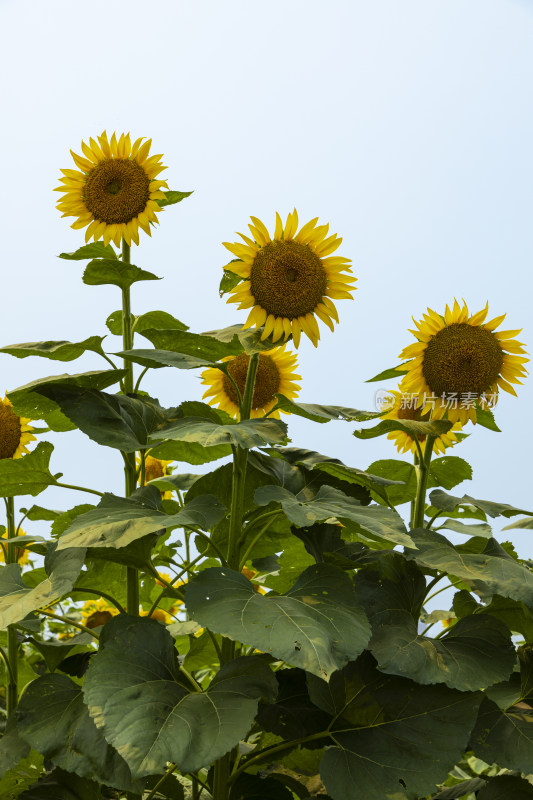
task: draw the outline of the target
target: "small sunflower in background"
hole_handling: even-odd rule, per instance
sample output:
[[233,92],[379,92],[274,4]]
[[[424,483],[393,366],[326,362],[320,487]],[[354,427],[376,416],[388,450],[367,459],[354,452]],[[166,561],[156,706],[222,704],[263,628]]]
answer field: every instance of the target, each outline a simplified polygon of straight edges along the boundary
[[[25,547],[16,547],[16,563],[22,566],[27,564],[30,559],[30,551]],[[7,545],[0,545],[0,563],[5,563],[5,552],[7,549]],[[19,528],[18,531],[17,536],[27,536],[26,532]],[[8,534],[7,530],[2,534],[1,538],[6,539],[8,538]]]
[[105,246],[113,241],[118,248],[122,239],[129,245],[139,243],[139,228],[151,236],[150,223],[157,223],[157,214],[161,209],[157,201],[166,197],[161,189],[168,188],[166,181],[158,179],[159,174],[166,168],[161,162],[162,154],[150,156],[151,139],[143,142],[144,136],[131,143],[130,134],[121,134],[119,139],[114,132],[109,140],[105,130],[96,142],[90,137],[88,145],[82,141],[81,146],[83,157],[70,151],[78,170],[62,169],[61,185],[54,190],[65,193],[57,206],[63,217],[78,217],[71,227],[75,229],[87,228],[84,241],[103,239]]
[[275,229],[272,239],[264,223],[255,217],[251,217],[253,224],[249,226],[253,238],[239,233],[244,242],[222,243],[240,262],[231,262],[226,268],[244,279],[232,291],[228,302],[238,303],[240,309],[251,309],[244,327],[264,327],[261,339],[271,338],[272,342],[285,341],[292,335],[295,346],[299,346],[302,331],[316,347],[320,336],[317,318],[334,331],[334,321],[339,322],[334,299],[353,299],[351,294],[355,289],[350,285],[358,279],[351,276],[351,259],[332,255],[343,241],[335,234],[328,236],[329,225],[317,226],[318,218],[311,220],[298,231],[298,216],[295,209],[287,218],[285,226],[277,212]]
[[97,598],[99,599],[86,601],[83,605],[81,611],[81,624],[90,629],[96,628],[104,625],[113,617],[119,613],[118,609],[102,598]]
[[[145,484],[155,479],[167,476],[172,473],[167,467],[174,462],[171,460],[163,460],[147,455],[145,458]],[[162,499],[172,499],[172,491],[162,491],[161,493]],[[141,463],[141,459],[138,454],[136,457],[136,464],[139,471],[139,486],[141,479],[140,471]]]
[[0,400],[0,459],[15,459],[21,457],[28,452],[27,445],[36,438],[32,433],[33,430],[29,424],[30,420],[19,416],[13,411],[11,403],[6,394],[4,400]]
[[[252,401],[251,418],[264,417],[276,404],[276,394],[282,394],[292,400],[296,397],[301,387],[294,382],[302,377],[293,371],[297,366],[297,358],[295,354],[286,351],[285,345],[260,353]],[[202,372],[202,384],[209,386],[203,396],[210,405],[216,405],[235,418],[239,418],[239,397],[230,377],[217,368],[208,368]],[[221,360],[227,363],[229,374],[238,388],[242,398],[244,392],[250,357],[244,353],[238,356],[230,356]],[[275,411],[271,416],[279,419],[279,411]]]
[[521,330],[496,331],[506,314],[485,322],[488,312],[488,302],[484,309],[471,315],[465,302],[461,308],[456,299],[452,309],[447,307],[443,316],[428,308],[422,320],[415,323],[417,329],[412,332],[418,341],[405,348],[399,356],[411,360],[400,368],[407,373],[399,385],[402,393],[417,394],[424,414],[432,411],[432,419],[442,419],[446,413],[450,421],[459,421],[464,425],[469,420],[477,422],[476,402],[483,406],[496,405],[500,388],[516,396],[513,384],[519,384],[527,372],[524,366],[528,361],[522,344],[514,338]]
[[[387,413],[383,415],[382,420],[410,420],[426,422],[430,420],[430,412],[424,412],[420,406],[416,407],[416,399],[397,391],[392,391],[385,399],[383,408],[387,409]],[[415,438],[408,433],[400,430],[388,432],[387,438],[393,441],[399,453],[411,452],[417,454],[418,450]],[[461,432],[462,426],[460,422],[456,422],[446,434],[442,434],[436,438],[433,447],[433,453],[444,453],[446,449],[458,443],[457,433]],[[418,441],[421,446],[426,440],[425,435],[418,435]]]

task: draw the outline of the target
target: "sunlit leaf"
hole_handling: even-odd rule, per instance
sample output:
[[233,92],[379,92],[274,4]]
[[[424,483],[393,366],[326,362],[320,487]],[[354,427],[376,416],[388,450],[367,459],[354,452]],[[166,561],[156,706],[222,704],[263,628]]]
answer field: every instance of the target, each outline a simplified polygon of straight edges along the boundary
[[316,422],[325,423],[332,420],[357,421],[364,421],[381,416],[381,412],[368,412],[340,406],[330,406],[310,404],[296,403],[290,399],[280,394],[276,394],[277,404],[279,408],[292,414],[306,418]]
[[122,289],[129,288],[134,282],[143,281],[161,280],[157,276],[134,265],[126,263],[117,259],[99,258],[90,262],[85,269],[82,280],[86,285],[115,285]]
[[22,495],[37,495],[49,486],[55,484],[56,480],[49,470],[49,462],[54,446],[48,442],[39,442],[36,448],[29,453],[18,459],[0,459],[0,496],[7,497]]
[[151,436],[151,441],[155,444],[158,440],[169,439],[185,442],[193,442],[207,447],[228,444],[239,446],[247,449],[268,444],[286,443],[287,425],[279,420],[271,419],[254,419],[232,424],[220,424],[198,417],[188,417],[167,424]]
[[119,259],[111,245],[105,245],[100,241],[88,244],[81,247],[72,253],[61,253],[59,257],[68,260],[82,260],[99,258],[112,259]]
[[12,355],[18,358],[24,358],[30,356],[38,356],[50,359],[64,362],[74,360],[81,356],[86,351],[90,351],[102,353],[102,342],[104,337],[96,336],[92,336],[79,343],[73,343],[66,341],[55,341],[33,342],[10,345],[0,348],[0,353],[4,353]]
[[164,190],[165,198],[158,199],[157,202],[161,208],[181,202],[184,199],[192,195],[193,191],[187,192],[180,191],[174,190]]

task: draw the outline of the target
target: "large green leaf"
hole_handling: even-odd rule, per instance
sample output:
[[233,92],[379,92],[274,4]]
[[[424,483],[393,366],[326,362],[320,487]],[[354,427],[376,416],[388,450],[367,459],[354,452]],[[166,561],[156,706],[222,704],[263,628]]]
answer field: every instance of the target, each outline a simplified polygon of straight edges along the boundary
[[285,423],[272,419],[260,419],[248,420],[232,424],[221,424],[199,417],[187,417],[166,425],[150,437],[153,444],[159,440],[170,439],[185,442],[193,442],[207,447],[228,444],[248,449],[267,444],[277,444],[286,442],[287,427]]
[[[0,796],[6,800],[13,800],[20,797],[28,797],[26,790],[38,781],[43,772],[44,762],[43,756],[35,752],[31,751],[16,764],[8,770],[1,773],[0,786]],[[40,795],[38,800],[45,800]],[[29,746],[26,746],[26,750],[29,751]],[[33,795],[34,800],[36,796]]]
[[319,563],[305,570],[291,589],[283,595],[270,594],[265,596],[256,592],[252,583],[240,573],[224,568],[209,568],[195,575],[186,586],[186,600],[188,612],[193,619],[213,631],[249,645],[317,675],[327,677],[361,653],[369,640],[370,628],[365,615],[356,603],[353,587],[349,579],[340,569]]
[[174,514],[168,515],[160,510],[160,492],[154,487],[146,487],[128,498],[123,498],[110,494],[105,494],[97,508],[77,517],[61,537],[58,544],[58,550],[75,547],[106,547],[121,548],[148,534],[177,527],[189,527],[207,530],[217,523],[225,512],[225,508],[215,497],[208,495],[197,497]]
[[175,441],[167,439],[151,447],[148,454],[159,459],[171,460],[195,465],[199,465],[213,461],[231,455],[231,446],[226,444],[206,447],[195,442],[191,442]]
[[104,337],[96,336],[92,336],[79,343],[72,343],[68,341],[53,341],[35,342],[16,344],[5,346],[0,349],[0,353],[4,353],[12,355],[18,358],[24,358],[30,356],[39,356],[52,360],[65,361],[63,362],[74,360],[81,356],[85,351],[90,351],[102,353],[102,342]]
[[329,794],[338,800],[382,800],[388,793],[400,792],[399,780],[403,781],[409,791],[422,796],[428,794],[462,756],[475,718],[480,699],[479,693],[463,693],[440,684],[432,686],[422,686],[404,678],[384,675],[376,670],[371,656],[364,656],[333,675],[328,684],[310,675],[308,679],[311,701],[331,716],[329,735],[333,746],[327,749],[320,766],[321,777]]
[[49,486],[56,483],[56,479],[49,470],[50,457],[54,446],[48,442],[40,442],[34,450],[19,459],[0,459],[0,497],[11,497],[21,495],[37,495]]
[[83,260],[99,258],[114,259],[118,258],[112,246],[110,245],[104,245],[104,243],[99,241],[85,245],[81,247],[73,253],[61,253],[59,257],[68,260]]
[[21,739],[18,733],[14,717],[12,716],[6,726],[5,732],[0,739],[0,776],[4,775],[6,772],[14,767],[23,759],[27,757],[30,751],[29,745]]
[[[484,589],[485,593],[504,595],[533,607],[533,573],[514,559],[492,554],[492,552],[470,553],[461,552],[443,536],[433,531],[419,529],[410,532],[418,550],[410,550],[406,552],[407,557],[415,559],[421,565],[444,572],[451,576],[456,576],[477,590]],[[490,548],[492,540],[488,540],[485,546]]]
[[479,605],[469,593],[463,590],[455,594],[453,600],[453,608],[458,618],[474,613],[479,614],[484,613],[489,614],[502,621],[512,632],[521,634],[526,641],[533,641],[533,613],[521,602],[495,594],[488,605]]
[[212,362],[217,361],[224,357],[238,355],[243,352],[243,346],[234,331],[229,341],[224,341],[208,334],[198,334],[173,328],[166,329],[146,328],[141,331],[142,335],[151,341],[155,348],[183,354]]
[[473,506],[493,518],[499,516],[511,517],[518,514],[525,514],[533,517],[533,511],[516,508],[510,505],[498,503],[492,501],[478,500],[467,495],[460,497],[450,495],[440,490],[436,490],[430,493],[430,498],[434,507],[441,509],[447,512],[452,512],[459,508]]
[[492,538],[492,527],[486,523],[472,524],[468,525],[456,519],[446,519],[439,527],[450,530],[473,537]]
[[301,499],[283,487],[279,486],[264,486],[255,492],[255,501],[257,505],[264,506],[270,503],[279,503],[288,519],[297,527],[306,527],[333,517],[340,521],[347,520],[357,524],[364,531],[376,537],[407,546],[412,546],[412,541],[401,518],[394,510],[377,505],[363,506],[356,500],[347,496],[343,492],[328,486],[322,486],[311,500]]
[[99,444],[129,452],[147,448],[150,434],[169,419],[177,415],[177,409],[164,409],[155,401],[145,398],[135,398],[122,395],[116,395],[76,386],[46,384],[38,387],[37,392],[55,402],[66,416],[73,421],[80,430]]
[[[148,329],[170,329],[187,330],[188,326],[167,312],[159,310],[154,310],[137,316],[133,314],[133,333],[140,333]],[[112,334],[121,336],[123,332],[123,314],[122,309],[118,309],[110,314],[106,321],[106,325]]]
[[362,429],[354,431],[353,435],[360,439],[369,439],[381,436],[390,432],[399,431],[405,432],[414,438],[418,436],[425,436],[429,435],[436,436],[446,433],[453,427],[453,423],[447,420],[435,420],[427,422],[411,420],[389,420],[382,421],[372,428]]
[[[311,702],[308,690],[305,671],[298,668],[277,670],[276,677],[279,687],[275,701],[268,703],[264,702],[260,704],[257,719],[262,728],[287,740],[304,738],[327,729],[330,721],[329,715]],[[306,743],[310,747],[322,747],[323,743],[319,741]]]
[[0,628],[5,628],[9,625],[24,619],[29,613],[41,607],[49,606],[59,598],[70,591],[82,568],[85,554],[85,550],[79,547],[71,549],[67,552],[58,552],[55,544],[49,545],[44,564],[47,578],[31,589],[22,580],[20,564],[8,564],[0,570]]
[[477,795],[477,800],[511,800],[531,800],[533,797],[533,787],[530,782],[518,776],[502,775],[490,779]]
[[180,369],[192,369],[216,366],[216,362],[210,360],[175,352],[169,350],[147,349],[133,349],[128,351],[121,351],[116,354],[127,360],[144,366],[153,368],[172,367]]
[[505,711],[500,709],[491,699],[484,698],[479,711],[479,715],[471,736],[471,747],[478,757],[489,763],[496,762],[502,767],[519,770],[527,774],[533,772],[533,708],[527,703],[521,702]]
[[455,456],[445,456],[440,458],[432,460],[430,466],[428,486],[442,486],[446,489],[451,489],[463,481],[472,479],[472,468],[465,460]]
[[397,487],[403,492],[404,484],[403,480],[395,480],[365,471],[349,467],[331,460],[326,462],[318,462],[313,467],[314,470],[322,471],[345,482],[358,484],[364,486],[379,497],[383,499],[387,500],[392,487]]
[[80,777],[74,774],[56,768],[52,773],[43,777],[33,786],[19,796],[19,800],[101,800],[102,797],[98,783]]
[[385,487],[384,495],[386,500],[392,505],[399,505],[403,503],[412,501],[416,495],[417,480],[416,471],[412,463],[396,459],[386,459],[373,462],[367,469],[368,472],[381,478],[395,481],[398,485],[390,485]]
[[42,676],[29,685],[21,698],[17,711],[19,733],[34,749],[41,753],[56,766],[83,777],[95,780],[117,788],[142,791],[142,785],[132,785],[130,772],[124,760],[106,741],[91,718],[83,700],[81,688],[64,674],[55,673]]
[[296,403],[281,394],[276,394],[277,402],[277,406],[281,409],[295,415],[303,417],[319,423],[325,423],[332,420],[357,421],[364,421],[381,416],[381,412],[372,412],[362,411],[346,407]]
[[14,390],[9,393],[9,397],[17,414],[32,420],[43,419],[52,430],[59,431],[72,430],[77,426],[61,412],[58,405],[52,400],[36,392],[40,386],[52,384],[77,386],[97,390],[102,390],[119,382],[125,374],[124,370],[113,369],[72,375],[65,374],[38,379]]
[[118,259],[102,258],[98,258],[90,262],[85,269],[82,280],[87,285],[115,285],[122,289],[128,288],[135,282],[142,281],[161,280],[157,276],[132,264],[128,264]]
[[242,657],[228,663],[219,671],[205,692],[191,691],[183,684],[173,640],[167,631],[154,620],[120,616],[109,621],[103,630],[101,641],[102,649],[92,660],[84,681],[84,694],[91,714],[106,738],[125,759],[135,777],[164,773],[168,761],[176,763],[182,772],[193,772],[210,764],[235,747],[251,726],[261,697],[273,699],[277,687],[274,676],[263,657]]

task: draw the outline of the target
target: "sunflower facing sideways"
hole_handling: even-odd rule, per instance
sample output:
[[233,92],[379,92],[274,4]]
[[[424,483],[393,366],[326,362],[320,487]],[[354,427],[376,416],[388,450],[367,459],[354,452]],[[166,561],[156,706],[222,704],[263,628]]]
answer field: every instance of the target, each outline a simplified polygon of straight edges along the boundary
[[[383,409],[388,411],[383,415],[382,420],[411,420],[425,422],[430,420],[430,412],[423,413],[423,409],[414,402],[410,395],[405,395],[397,391],[391,391],[385,399]],[[386,437],[393,441],[399,453],[411,452],[415,454],[419,453],[415,438],[405,431],[398,430],[389,432]],[[446,434],[442,434],[435,439],[433,447],[433,453],[444,453],[445,449],[459,443],[455,434],[462,430],[461,422],[456,422]],[[418,435],[418,443],[422,446],[426,439],[425,435]]]
[[149,156],[151,140],[144,142],[142,137],[131,143],[130,134],[121,134],[119,139],[114,132],[109,140],[105,130],[96,142],[90,137],[88,145],[82,141],[81,146],[83,157],[70,151],[78,170],[62,169],[61,185],[54,190],[65,193],[57,206],[63,217],[71,216],[78,217],[71,227],[75,229],[87,228],[84,241],[103,239],[105,246],[113,241],[118,248],[122,239],[129,245],[139,243],[138,228],[151,235],[150,224],[158,221],[156,214],[162,209],[156,200],[166,198],[161,188],[168,188],[167,183],[157,177],[166,167],[161,164],[162,154]]
[[[252,402],[251,418],[264,417],[277,403],[276,394],[282,394],[292,400],[296,397],[300,388],[294,381],[302,379],[293,371],[297,366],[296,355],[285,350],[285,345],[260,353]],[[215,367],[202,371],[202,384],[209,386],[203,396],[210,405],[216,405],[235,418],[239,418],[239,399],[234,385],[229,376]],[[228,363],[229,374],[243,397],[250,357],[244,353],[238,356],[225,357],[222,361]],[[277,409],[271,416],[279,419],[279,411]]]
[[488,312],[488,302],[483,310],[471,315],[464,300],[461,308],[456,299],[452,309],[446,306],[444,316],[428,308],[422,320],[415,322],[417,329],[412,332],[418,341],[405,348],[399,356],[411,360],[400,368],[407,373],[400,383],[400,390],[404,393],[417,395],[424,414],[432,412],[432,419],[441,419],[446,415],[450,421],[465,423],[469,420],[476,424],[477,419],[476,402],[483,406],[496,405],[499,388],[517,396],[512,384],[518,384],[527,373],[524,364],[528,361],[522,344],[514,338],[521,330],[496,331],[506,314],[485,322]]
[[320,336],[317,317],[333,331],[334,321],[339,322],[334,299],[353,299],[351,293],[356,289],[350,285],[358,279],[351,276],[351,259],[332,255],[343,241],[335,234],[328,236],[329,225],[317,226],[318,218],[311,220],[298,231],[298,216],[296,210],[288,215],[285,225],[277,212],[275,229],[272,239],[264,223],[255,217],[251,217],[253,224],[249,226],[253,238],[239,233],[244,242],[224,243],[225,247],[241,261],[232,261],[225,268],[241,277],[242,281],[230,291],[232,295],[227,301],[239,304],[239,309],[251,309],[244,328],[265,326],[261,338],[271,337],[272,342],[285,341],[292,335],[295,346],[299,346],[302,331],[316,347]]
[[13,411],[11,403],[6,394],[4,400],[0,400],[0,459],[15,459],[19,458],[29,451],[27,449],[27,444],[36,439],[29,424],[30,420],[19,416]]

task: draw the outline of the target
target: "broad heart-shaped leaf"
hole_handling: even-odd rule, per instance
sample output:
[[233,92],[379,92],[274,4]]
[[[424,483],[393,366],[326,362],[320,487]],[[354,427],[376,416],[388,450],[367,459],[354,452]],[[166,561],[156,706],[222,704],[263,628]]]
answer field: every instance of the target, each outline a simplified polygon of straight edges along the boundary
[[199,465],[213,461],[231,455],[231,445],[220,445],[212,447],[204,447],[203,445],[193,442],[186,442],[169,440],[165,440],[150,448],[149,455],[159,459],[173,460],[194,465]]
[[53,431],[66,431],[75,429],[76,425],[62,413],[58,405],[52,400],[37,393],[38,386],[51,384],[80,386],[89,389],[102,390],[119,382],[125,374],[124,370],[114,369],[71,375],[66,374],[39,379],[9,392],[9,397],[13,405],[14,411],[20,416],[34,420],[43,419]]
[[108,744],[90,716],[84,703],[81,688],[65,675],[57,673],[42,676],[28,685],[17,708],[18,732],[34,749],[41,753],[55,765],[83,777],[95,780],[120,789],[142,791],[142,785],[132,785],[129,768],[121,756]]
[[[303,738],[327,729],[330,719],[328,715],[310,701],[306,679],[306,674],[304,670],[296,668],[277,670],[276,677],[279,687],[276,700],[270,703],[264,702],[260,703],[257,721],[263,729],[289,740]],[[319,741],[305,743],[309,748],[322,747],[323,743]]]
[[472,468],[465,460],[455,456],[445,456],[431,461],[430,466],[430,470],[428,486],[442,486],[446,489],[450,489],[464,481],[472,479]]
[[448,512],[452,512],[461,507],[473,506],[491,517],[504,516],[509,518],[518,514],[525,514],[533,517],[533,511],[528,511],[523,509],[519,509],[507,504],[496,503],[492,501],[478,500],[467,495],[460,497],[450,495],[440,490],[436,490],[430,493],[431,502],[434,507]]
[[0,571],[0,629],[24,619],[27,615],[38,608],[48,606],[71,590],[82,568],[86,549],[80,548],[73,548],[66,552],[58,552],[54,542],[48,548],[44,563],[47,578],[33,588],[29,588],[24,582],[21,576],[21,568],[19,564],[12,564],[4,566]]
[[480,693],[463,693],[440,684],[433,686],[422,686],[404,678],[384,675],[376,670],[372,657],[367,654],[333,675],[328,684],[312,676],[308,677],[311,701],[331,716],[329,735],[334,746],[327,748],[320,766],[320,773],[328,793],[336,800],[382,800],[400,790],[399,780],[403,781],[409,792],[423,796],[429,793],[461,757],[474,722],[481,697]]
[[395,431],[402,431],[414,437],[431,435],[436,436],[446,433],[453,427],[453,423],[447,420],[434,420],[429,422],[425,422],[412,420],[389,420],[382,421],[372,428],[358,430],[354,431],[353,435],[360,439],[370,439]]
[[175,204],[180,202],[184,199],[192,195],[193,191],[186,192],[175,190],[168,190],[164,193],[166,198],[157,200],[160,207],[164,207]]
[[340,521],[349,520],[360,526],[362,530],[374,536],[406,546],[414,546],[411,537],[407,534],[405,526],[400,516],[394,510],[375,505],[363,506],[357,501],[338,490],[328,486],[321,486],[316,495],[310,500],[301,499],[281,486],[266,486],[258,489],[255,494],[256,505],[264,506],[270,503],[279,503],[288,519],[297,527],[307,527],[332,517]]
[[398,487],[401,491],[404,484],[402,480],[392,480],[370,472],[348,467],[341,463],[333,460],[329,460],[326,462],[317,462],[312,468],[323,472],[346,482],[358,484],[364,486],[379,497],[386,500],[392,487]]
[[160,510],[160,493],[155,487],[151,486],[138,491],[128,498],[123,498],[110,494],[105,494],[97,508],[77,517],[60,538],[58,544],[58,550],[75,547],[105,547],[122,548],[134,541],[151,533],[177,527],[191,527],[206,530],[217,524],[225,513],[225,507],[212,495],[198,496],[175,514],[169,515]]
[[145,398],[135,398],[122,395],[116,395],[76,386],[46,384],[38,387],[36,392],[54,401],[68,418],[72,420],[81,431],[99,444],[129,452],[133,452],[140,449],[146,449],[150,434],[169,419],[177,416],[177,409],[163,409],[156,401]]
[[217,361],[224,357],[238,355],[245,350],[234,330],[229,341],[224,341],[214,336],[207,334],[198,334],[188,331],[179,330],[175,328],[162,329],[156,328],[146,328],[141,331],[142,335],[151,341],[155,348],[183,354],[212,362]]
[[68,260],[83,260],[99,258],[114,259],[119,259],[111,245],[104,245],[103,242],[94,242],[81,247],[73,253],[61,253],[59,257]]
[[502,767],[519,770],[527,774],[533,772],[533,709],[528,703],[520,702],[505,711],[501,710],[492,700],[485,697],[479,710],[479,715],[475,726],[472,732],[470,744],[476,755],[489,763],[496,762]]
[[[141,333],[147,329],[169,329],[188,330],[188,326],[167,312],[159,310],[154,310],[137,316],[133,314],[133,329],[134,333]],[[122,310],[120,309],[111,313],[106,321],[106,325],[112,334],[121,336],[123,331],[122,320]]]
[[460,618],[469,614],[489,614],[500,620],[514,633],[520,633],[526,641],[533,641],[533,612],[522,603],[510,598],[502,597],[494,594],[489,605],[479,605],[469,593],[463,590],[455,594],[453,600],[453,608],[456,614]]
[[216,674],[206,692],[191,691],[182,684],[173,638],[161,625],[152,619],[141,619],[120,615],[108,622],[102,632],[100,652],[92,658],[84,683],[84,696],[97,726],[102,729],[106,739],[126,760],[134,777],[164,773],[168,761],[176,763],[182,772],[193,772],[212,763],[237,745],[251,727],[260,697],[273,699],[277,688],[275,678],[263,657],[242,657],[228,663]]
[[217,366],[216,362],[210,360],[175,352],[168,350],[146,349],[134,349],[127,351],[121,351],[116,354],[128,361],[152,368],[172,367],[180,369],[191,369]]
[[485,593],[498,594],[524,603],[529,606],[533,606],[533,573],[511,557],[504,557],[490,553],[491,539],[486,542],[490,552],[476,553],[462,553],[443,536],[435,532],[422,529],[417,529],[410,532],[418,550],[406,550],[407,557],[428,568],[438,570],[459,578],[468,584],[474,586],[476,590],[483,589]]
[[533,797],[533,787],[530,782],[518,776],[512,775],[502,775],[490,778],[486,784],[477,795],[477,800],[518,800],[531,800]]
[[54,769],[50,774],[40,778],[36,784],[18,796],[18,800],[102,800],[99,784],[60,769]]
[[381,412],[372,412],[362,411],[346,407],[296,403],[281,394],[276,394],[277,402],[277,407],[292,414],[306,418],[319,423],[325,423],[332,420],[357,421],[364,421],[381,416]]
[[288,592],[282,595],[262,595],[256,592],[252,583],[243,574],[224,568],[209,568],[196,574],[186,585],[186,602],[188,612],[192,618],[204,627],[250,646],[327,679],[336,670],[361,653],[369,639],[370,629],[366,616],[357,605],[352,585],[347,575],[337,568],[322,563],[307,568]]
[[50,457],[54,446],[48,442],[40,442],[34,450],[19,459],[0,459],[0,497],[12,497],[20,495],[37,495],[49,486],[55,484],[56,480],[49,470]]
[[87,285],[115,285],[122,289],[128,288],[134,283],[139,281],[160,280],[159,277],[132,264],[128,264],[118,259],[98,258],[90,262],[84,271],[82,280]]
[[493,431],[497,432],[501,432],[495,421],[494,415],[492,411],[488,408],[482,408],[479,403],[476,403],[476,413],[477,423],[486,428]]
[[83,341],[76,343],[72,343],[68,341],[50,341],[25,343],[10,345],[0,348],[0,353],[4,353],[12,355],[18,358],[24,358],[30,356],[38,356],[50,359],[50,360],[67,361],[75,360],[86,351],[90,351],[102,353],[102,342],[104,337],[96,336],[91,336]]
[[287,425],[279,420],[269,419],[254,419],[232,424],[223,424],[199,417],[187,417],[167,424],[151,436],[152,443],[156,443],[160,440],[169,439],[185,442],[195,442],[206,447],[227,444],[233,445],[248,449],[267,444],[284,444],[287,439]]

